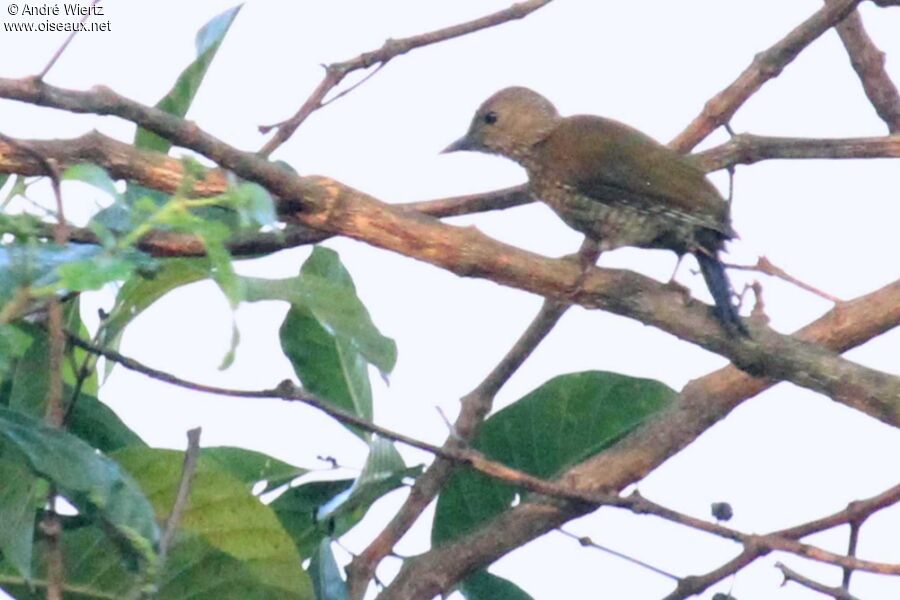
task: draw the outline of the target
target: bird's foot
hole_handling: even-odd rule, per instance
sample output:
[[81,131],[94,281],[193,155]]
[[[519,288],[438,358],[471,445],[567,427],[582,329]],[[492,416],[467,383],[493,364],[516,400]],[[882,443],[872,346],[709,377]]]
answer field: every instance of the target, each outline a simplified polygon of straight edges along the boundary
[[586,238],[578,252],[570,255],[562,256],[563,260],[575,262],[579,267],[579,276],[570,284],[566,288],[563,295],[565,299],[573,302],[576,296],[582,291],[584,283],[592,267],[595,266],[600,254],[599,244],[596,241]]
[[683,303],[686,305],[693,303],[694,299],[689,288],[674,279],[672,279],[665,284],[666,287],[671,289],[680,294],[681,294]]

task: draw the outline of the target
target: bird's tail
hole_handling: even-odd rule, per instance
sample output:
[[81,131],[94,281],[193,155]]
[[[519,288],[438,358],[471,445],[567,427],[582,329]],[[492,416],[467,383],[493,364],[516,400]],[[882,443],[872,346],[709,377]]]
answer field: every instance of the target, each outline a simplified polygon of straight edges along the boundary
[[715,303],[715,313],[717,317],[727,331],[745,336],[749,336],[748,330],[742,321],[732,301],[732,289],[726,274],[724,266],[714,254],[709,255],[698,251],[695,255],[697,259],[702,273]]

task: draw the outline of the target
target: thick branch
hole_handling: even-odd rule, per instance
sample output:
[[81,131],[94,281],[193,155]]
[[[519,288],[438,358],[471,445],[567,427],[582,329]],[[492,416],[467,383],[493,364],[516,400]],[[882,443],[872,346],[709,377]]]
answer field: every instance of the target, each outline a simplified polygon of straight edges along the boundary
[[[671,407],[637,429],[619,443],[570,470],[560,480],[579,489],[608,492],[621,489],[639,480],[728,414],[741,403],[770,387],[774,382],[751,377],[730,366],[693,381],[686,386]],[[381,598],[385,600],[400,598],[427,598],[439,592],[441,584],[451,586],[472,572],[487,565],[511,550],[589,511],[588,507],[571,503],[529,502],[513,508],[471,534],[410,560]],[[893,316],[886,313],[900,301],[900,282],[895,282],[875,292],[837,307],[797,333],[797,337],[816,342],[839,352],[848,350],[895,326],[900,315],[895,307]],[[777,533],[796,539],[835,525],[833,515],[828,522],[823,520]],[[737,563],[746,564],[753,558],[744,555]]]
[[[757,325],[751,328],[752,338],[732,338],[720,329],[708,307],[686,302],[681,292],[629,271],[593,268],[573,295],[571,286],[582,278],[581,268],[572,262],[549,259],[496,241],[471,227],[456,227],[416,214],[408,214],[329,178],[298,176],[254,154],[239,151],[184,120],[127,99],[102,86],[85,93],[46,85],[33,79],[16,80],[0,79],[0,96],[71,111],[120,116],[199,153],[244,178],[259,183],[281,198],[281,209],[299,223],[334,235],[343,235],[444,268],[459,275],[479,277],[548,297],[605,310],[647,323],[724,356],[745,371],[776,380],[786,380],[824,394],[890,424],[900,424],[900,378],[858,365],[816,346]],[[900,320],[900,303],[884,308],[884,315]]]
[[707,102],[700,115],[691,122],[669,145],[683,152],[689,151],[718,127],[727,123],[738,109],[767,81],[779,75],[786,65],[793,61],[801,51],[834,25],[842,20],[855,9],[861,0],[835,0],[824,6],[777,43],[756,55],[751,63],[738,77],[734,82]]

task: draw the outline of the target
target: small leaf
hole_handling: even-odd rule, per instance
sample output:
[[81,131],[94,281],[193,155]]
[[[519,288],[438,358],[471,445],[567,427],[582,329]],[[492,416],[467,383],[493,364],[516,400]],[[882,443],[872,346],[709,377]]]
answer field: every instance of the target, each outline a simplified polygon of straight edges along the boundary
[[336,496],[345,492],[354,484],[352,479],[317,481],[302,484],[288,490],[269,503],[285,530],[291,537],[302,558],[311,557],[321,540],[330,537],[339,537],[351,529],[364,516],[347,514],[334,517],[326,522],[319,522],[315,516],[318,508]]
[[[608,447],[668,404],[676,393],[660,382],[605,372],[592,371],[558,376],[487,419],[474,445],[489,458],[539,477],[550,478]],[[432,542],[438,544],[465,534],[510,507],[517,489],[473,471],[457,471],[443,490],[439,498],[432,530]]]
[[321,481],[307,483],[288,490],[270,504],[303,557],[309,557],[322,539],[342,536],[360,521],[374,502],[386,494],[403,485],[405,479],[418,476],[421,472],[421,467],[406,468],[397,452],[389,441],[376,438],[370,445],[370,454],[360,475],[356,480]]
[[85,291],[98,290],[108,283],[127,279],[137,267],[136,256],[100,254],[89,259],[70,262],[59,266],[57,270],[60,277],[60,284],[66,289],[72,291]]
[[348,600],[347,586],[341,575],[341,571],[336,561],[331,548],[331,541],[323,538],[312,557],[308,571],[311,577],[317,600]]
[[114,198],[118,198],[119,194],[114,183],[105,170],[95,164],[83,163],[82,164],[74,165],[66,169],[62,175],[62,180],[80,181],[93,186]]
[[532,600],[531,596],[511,581],[491,574],[486,571],[480,571],[465,579],[461,587],[462,594],[469,600]]

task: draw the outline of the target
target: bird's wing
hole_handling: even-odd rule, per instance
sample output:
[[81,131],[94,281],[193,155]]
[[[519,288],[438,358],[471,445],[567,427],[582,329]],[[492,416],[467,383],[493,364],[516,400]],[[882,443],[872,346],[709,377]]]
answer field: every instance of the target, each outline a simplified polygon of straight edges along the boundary
[[627,204],[637,209],[681,219],[718,232],[729,238],[735,236],[730,225],[728,206],[716,189],[690,159],[660,144],[648,136],[617,121],[586,115],[565,118],[545,141],[542,150],[544,157],[551,157],[552,168],[561,181],[574,187],[577,192],[609,205]]

